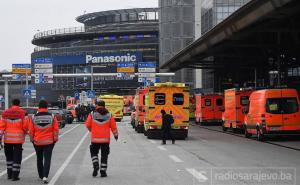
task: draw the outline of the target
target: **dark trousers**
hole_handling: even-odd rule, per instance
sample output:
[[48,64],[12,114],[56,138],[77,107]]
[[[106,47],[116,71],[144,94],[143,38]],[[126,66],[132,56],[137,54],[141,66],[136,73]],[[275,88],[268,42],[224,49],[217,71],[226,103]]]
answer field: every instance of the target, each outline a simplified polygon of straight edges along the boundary
[[47,179],[49,174],[51,163],[52,152],[54,147],[54,144],[50,144],[52,145],[48,145],[40,146],[34,145],[35,151],[36,151],[37,159],[37,166],[39,177],[41,178],[46,177]]
[[90,151],[92,160],[93,166],[95,169],[99,169],[99,157],[98,159],[99,150],[101,150],[101,161],[100,172],[106,172],[108,165],[107,167],[108,161],[108,156],[110,152],[110,148],[109,143],[91,143],[90,147]]
[[22,158],[22,150],[23,152],[22,144],[9,144],[5,143],[4,147],[6,159],[7,165],[7,173],[9,178],[18,178],[20,173]]
[[163,129],[162,132],[162,141],[165,145],[167,139],[169,138],[173,141],[175,141],[175,140],[172,133],[171,134],[171,129],[170,129],[166,128],[168,129]]

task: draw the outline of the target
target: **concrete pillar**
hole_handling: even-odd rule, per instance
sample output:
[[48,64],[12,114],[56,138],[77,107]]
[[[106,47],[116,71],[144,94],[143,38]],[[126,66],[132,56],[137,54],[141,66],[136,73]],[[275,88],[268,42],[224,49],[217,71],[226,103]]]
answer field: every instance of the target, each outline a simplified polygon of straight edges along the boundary
[[[196,40],[201,37],[201,8],[202,0],[195,0],[195,40]],[[202,80],[202,69],[195,69],[194,75],[195,81],[194,79],[195,84],[194,88],[201,88],[203,87]]]

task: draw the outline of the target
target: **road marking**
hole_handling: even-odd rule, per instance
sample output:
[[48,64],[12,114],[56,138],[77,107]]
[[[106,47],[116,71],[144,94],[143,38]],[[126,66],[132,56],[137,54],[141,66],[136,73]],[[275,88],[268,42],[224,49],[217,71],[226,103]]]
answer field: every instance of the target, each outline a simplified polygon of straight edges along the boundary
[[89,132],[87,132],[83,137],[75,148],[65,161],[59,169],[51,180],[49,184],[50,185],[54,185],[63,172],[77,152],[82,144],[89,134]]
[[157,148],[163,151],[167,151],[167,149],[163,146],[158,146]]
[[59,136],[60,139],[62,137],[73,130],[79,126],[81,125],[76,125],[76,126],[71,129],[70,129]]
[[196,170],[192,168],[186,168],[187,172],[189,172],[192,176],[193,174],[193,177],[199,181],[199,182],[204,183],[208,181],[209,180],[207,176],[205,176],[206,172],[199,172]]
[[149,140],[149,142],[153,143],[151,144],[156,144],[156,141],[152,140]]
[[[32,153],[22,160],[22,164],[23,163],[28,160],[36,154],[36,152],[34,152]],[[70,129],[59,136],[60,139],[62,137],[73,130],[79,126],[80,125],[76,125],[76,126],[71,129]],[[0,173],[0,178],[7,173],[7,170],[3,171]]]
[[174,155],[169,155],[169,158],[173,160],[174,162],[178,163],[182,163],[183,161],[181,159]]

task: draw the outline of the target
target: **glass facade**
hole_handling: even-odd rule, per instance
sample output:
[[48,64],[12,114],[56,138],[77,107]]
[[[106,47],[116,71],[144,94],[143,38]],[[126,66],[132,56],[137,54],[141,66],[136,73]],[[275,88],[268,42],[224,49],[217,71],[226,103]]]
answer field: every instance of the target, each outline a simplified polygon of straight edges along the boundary
[[[251,0],[202,0],[201,7],[201,27],[202,35],[203,35],[213,28],[216,25],[221,22],[246,3],[250,1]],[[215,87],[214,80],[214,70],[212,69],[206,69],[202,70],[202,84],[203,84],[202,88],[210,91],[214,91],[214,85]]]
[[[81,16],[75,19],[84,24],[84,29],[80,28],[74,29],[60,29],[47,31],[39,33],[34,36],[33,43],[37,46],[31,56],[33,64],[37,60],[49,58],[53,61],[53,74],[62,74],[91,73],[91,66],[98,66],[94,69],[94,73],[118,73],[117,62],[101,62],[95,63],[91,62],[87,62],[87,56],[96,57],[119,57],[131,54],[138,55],[138,59],[134,63],[133,71],[122,74],[122,77],[93,77],[93,87],[98,93],[101,92],[124,94],[133,94],[136,88],[144,84],[138,82],[138,77],[131,74],[138,72],[138,63],[143,62],[148,62],[155,63],[158,68],[159,51],[158,20],[158,9],[154,8],[147,9],[133,9],[98,12]],[[50,101],[55,101],[59,95],[72,96],[75,91],[89,90],[91,87],[91,77],[54,77],[54,84],[36,84],[36,89],[43,94],[42,96],[47,96],[47,91],[52,92],[54,99]]]
[[[195,40],[195,0],[159,0],[159,21],[160,43],[160,66],[166,62],[179,52],[180,50],[184,48]],[[176,72],[175,81],[178,82],[184,82],[188,84],[194,84],[194,70],[188,69],[183,69]]]

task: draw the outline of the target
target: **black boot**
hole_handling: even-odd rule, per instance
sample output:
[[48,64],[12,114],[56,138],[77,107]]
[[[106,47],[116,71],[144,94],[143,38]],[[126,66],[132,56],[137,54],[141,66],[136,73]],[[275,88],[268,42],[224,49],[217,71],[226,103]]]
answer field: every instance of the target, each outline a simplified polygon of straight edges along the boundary
[[175,144],[175,140],[172,140],[172,144]]
[[20,180],[19,176],[19,172],[13,171],[12,174],[12,181],[19,181]]
[[100,170],[101,177],[107,177],[107,175],[106,171]]
[[99,167],[99,165],[94,165],[94,168],[92,176],[95,177],[98,175]]
[[8,180],[12,179],[12,170],[7,170],[7,178]]

